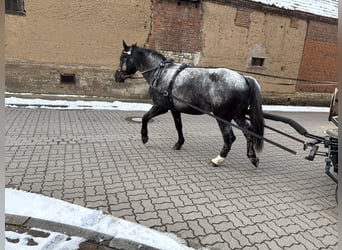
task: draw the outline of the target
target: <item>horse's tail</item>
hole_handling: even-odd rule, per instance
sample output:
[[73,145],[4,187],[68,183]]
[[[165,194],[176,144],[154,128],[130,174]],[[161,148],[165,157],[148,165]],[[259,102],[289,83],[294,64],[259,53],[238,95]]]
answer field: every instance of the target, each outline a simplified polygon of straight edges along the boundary
[[[246,81],[247,81],[250,88],[250,93],[249,97],[250,101],[250,120],[253,132],[261,136],[261,138],[264,134],[264,118],[262,110],[262,102],[261,89],[259,84],[255,78],[249,76],[245,76]],[[259,138],[253,137],[253,143],[257,151],[261,151],[263,147],[263,139]]]

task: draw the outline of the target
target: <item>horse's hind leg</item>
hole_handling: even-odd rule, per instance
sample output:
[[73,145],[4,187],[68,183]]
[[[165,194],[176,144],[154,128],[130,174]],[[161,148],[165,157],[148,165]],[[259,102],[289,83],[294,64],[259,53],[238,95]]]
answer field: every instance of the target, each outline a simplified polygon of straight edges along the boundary
[[176,111],[171,111],[175,124],[178,134],[178,140],[174,146],[173,149],[178,150],[180,150],[185,141],[184,138],[182,130],[182,125],[181,116],[180,112]]
[[145,114],[142,119],[142,126],[141,131],[142,141],[144,144],[147,143],[148,139],[148,132],[147,125],[149,120],[154,117],[167,112],[168,110],[155,105],[146,113]]
[[230,150],[232,145],[236,138],[234,134],[231,126],[227,124],[220,121],[217,121],[220,129],[223,136],[224,144],[223,148],[221,150],[220,155],[210,161],[214,164],[215,167],[221,164],[222,164],[227,155]]
[[[243,132],[247,142],[247,156],[250,160],[252,164],[256,167],[258,167],[259,163],[259,159],[256,155],[253,142],[253,137],[251,134]],[[250,130],[251,129],[251,125],[248,123],[244,117],[239,117],[241,118],[234,119],[239,126],[246,129]]]

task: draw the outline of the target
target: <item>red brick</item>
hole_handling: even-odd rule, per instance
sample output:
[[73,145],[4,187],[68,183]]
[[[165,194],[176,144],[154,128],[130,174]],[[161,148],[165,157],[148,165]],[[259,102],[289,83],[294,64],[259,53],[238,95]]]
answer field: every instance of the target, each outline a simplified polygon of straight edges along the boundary
[[322,23],[311,21],[309,24],[307,36],[305,44],[298,78],[305,81],[297,81],[296,89],[297,91],[312,92],[333,92],[334,88],[337,87],[338,76],[337,69],[337,61],[338,59],[337,54],[338,50],[337,45],[337,25]]
[[196,4],[189,2],[182,2],[181,0],[179,5],[177,0],[163,1],[153,0],[153,24],[151,37],[149,39],[149,47],[158,50],[178,51],[187,52],[196,52],[201,51],[201,30],[203,14],[201,6],[196,6]]

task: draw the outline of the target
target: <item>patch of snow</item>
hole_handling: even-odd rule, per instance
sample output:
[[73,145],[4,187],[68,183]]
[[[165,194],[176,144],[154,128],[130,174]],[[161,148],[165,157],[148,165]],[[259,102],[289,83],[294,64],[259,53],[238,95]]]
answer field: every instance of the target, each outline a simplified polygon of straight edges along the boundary
[[[108,110],[138,111],[148,111],[152,106],[151,104],[143,103],[137,103],[116,101],[112,102],[98,101],[80,101],[54,100],[36,99],[32,99],[12,97],[7,97],[5,100],[6,107],[14,107],[35,108],[58,109],[85,109]],[[268,105],[263,105],[263,110],[266,111],[298,112],[329,112],[329,108],[327,107],[296,106],[269,105]]]
[[[54,249],[77,249],[81,243],[85,241],[84,238],[72,236],[70,237],[66,235],[60,233],[52,232],[47,230],[37,229],[37,230],[45,232],[49,234],[49,236],[45,238],[46,237],[38,237],[32,236],[26,233],[19,233],[11,231],[5,231],[5,237],[14,240],[19,242],[11,242],[6,239],[5,244],[5,250],[31,250]],[[38,245],[28,245],[29,240],[33,240]]]
[[182,244],[184,242],[175,236],[171,237],[167,234],[156,231],[142,225],[123,220],[119,218],[103,214],[103,212],[98,210],[93,210],[63,201],[38,194],[31,193],[19,190],[6,188],[5,191],[5,212],[11,214],[25,216],[67,224],[82,228],[91,230],[110,235],[116,238],[120,238],[144,244],[158,249],[171,250],[189,250],[190,248]]
[[290,112],[329,112],[329,108],[327,107],[322,107],[304,106],[294,106],[276,105],[263,105],[263,111],[271,111]]
[[98,101],[84,101],[76,100],[78,101],[57,100],[35,99],[30,99],[13,97],[5,98],[5,103],[6,107],[20,107],[31,108],[64,109],[89,109],[112,110],[137,111],[145,111],[149,110],[152,106],[151,104],[141,103],[133,103],[116,101],[112,102]]

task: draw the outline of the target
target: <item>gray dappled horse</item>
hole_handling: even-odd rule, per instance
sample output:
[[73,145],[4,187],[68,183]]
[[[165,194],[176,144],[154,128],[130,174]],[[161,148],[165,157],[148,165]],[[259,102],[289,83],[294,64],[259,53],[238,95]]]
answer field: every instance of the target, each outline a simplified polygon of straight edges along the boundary
[[[154,50],[139,47],[136,45],[129,46],[123,41],[123,49],[120,59],[120,64],[115,74],[115,82],[124,82],[126,78],[130,77],[139,70],[149,85],[149,91],[152,97],[153,105],[151,109],[143,116],[141,134],[143,143],[147,143],[148,139],[148,135],[147,124],[150,119],[161,114],[171,111],[178,134],[178,140],[173,148],[179,150],[184,143],[184,139],[182,130],[181,113],[194,114],[203,114],[185,104],[188,103],[194,105],[219,117],[224,119],[229,122],[233,120],[241,127],[249,130],[263,137],[264,129],[264,120],[262,112],[262,104],[260,87],[258,83],[254,78],[242,75],[237,72],[224,68],[210,68],[188,67],[183,64],[179,64],[169,61],[161,54]],[[236,138],[230,125],[219,120],[217,120],[220,129],[223,136],[224,144],[222,149],[219,155],[210,161],[216,166],[222,164]],[[254,150],[261,151],[263,146],[263,140],[248,133],[244,133],[247,141],[247,156],[257,168],[259,161]],[[247,114],[250,118],[250,123],[246,119]]]

